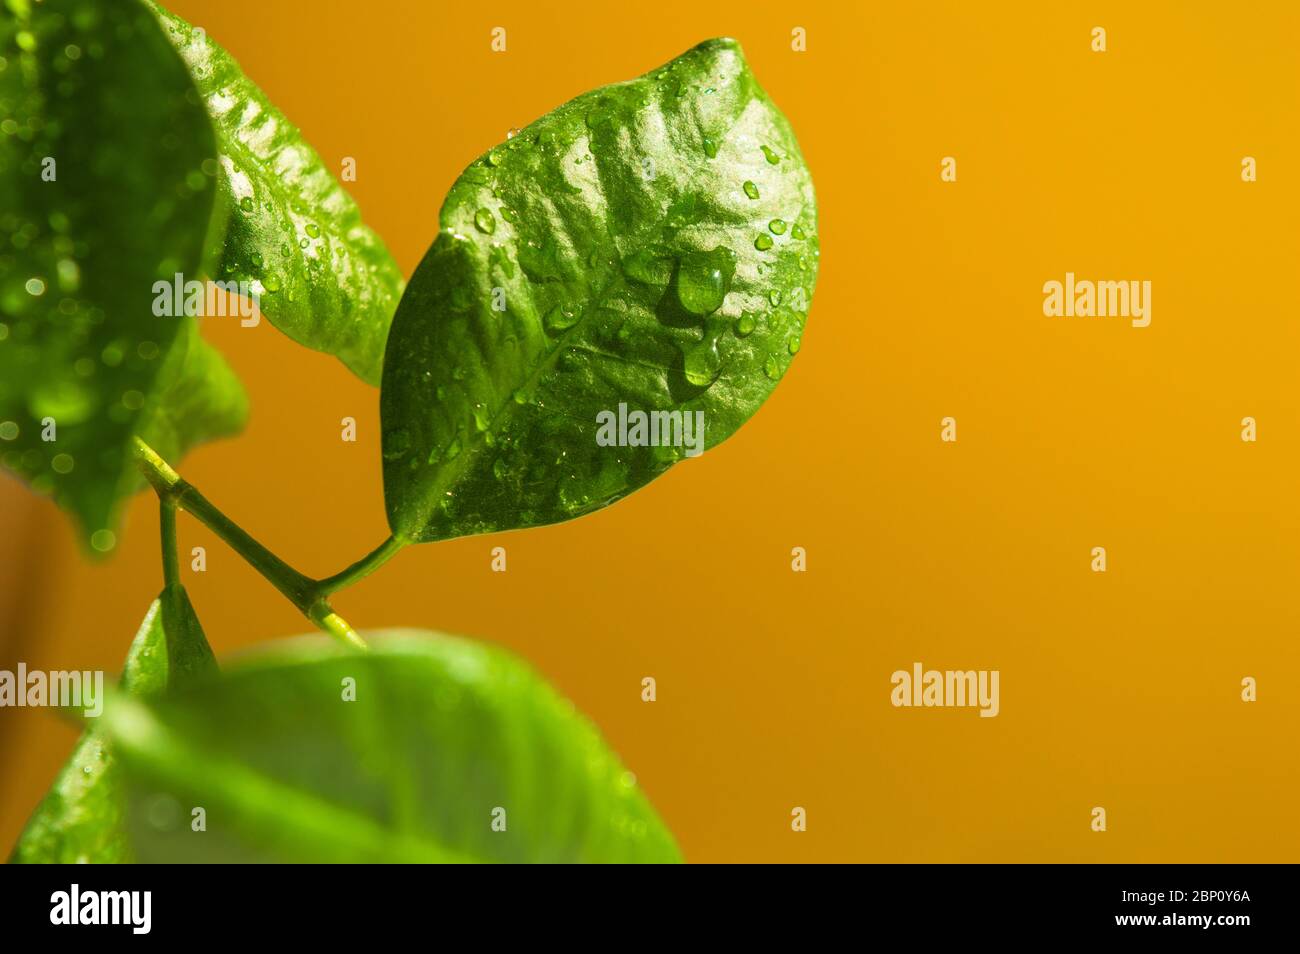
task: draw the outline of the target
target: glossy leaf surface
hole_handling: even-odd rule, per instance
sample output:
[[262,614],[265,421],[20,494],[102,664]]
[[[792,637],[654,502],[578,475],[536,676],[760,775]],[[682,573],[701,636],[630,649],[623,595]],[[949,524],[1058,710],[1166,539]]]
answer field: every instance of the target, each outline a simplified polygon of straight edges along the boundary
[[232,57],[204,33],[155,5],[155,10],[168,35],[188,66],[216,130],[220,157],[219,185],[227,218],[213,276],[219,282],[248,282],[269,322],[300,343],[338,357],[367,383],[378,384],[387,332],[403,285],[401,273],[380,238],[363,223],[356,204],[297,130],[243,73]]
[[[786,370],[800,342],[818,266],[816,211],[811,179],[789,125],[759,86],[733,40],[712,40],[638,80],[592,91],[553,111],[473,163],[454,184],[441,211],[438,237],[416,271],[398,308],[389,340],[381,397],[386,504],[392,531],[408,539],[429,540],[551,523],[595,510],[648,483],[682,457],[725,440],[759,408]],[[635,414],[646,414],[644,431],[636,433]]]

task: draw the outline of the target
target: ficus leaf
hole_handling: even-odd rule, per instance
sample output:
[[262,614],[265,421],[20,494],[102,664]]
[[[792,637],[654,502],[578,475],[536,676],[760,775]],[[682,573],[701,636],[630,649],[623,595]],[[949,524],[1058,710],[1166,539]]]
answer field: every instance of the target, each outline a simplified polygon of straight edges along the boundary
[[[0,18],[0,112],[5,126],[0,140],[0,462],[71,512],[96,551],[111,550],[122,498],[137,486],[128,451],[133,434],[170,434],[173,455],[198,441],[234,433],[243,423],[244,393],[230,372],[202,373],[223,366],[196,341],[191,318],[158,316],[153,309],[155,281],[200,274],[216,196],[214,135],[185,68],[152,15],[137,2],[51,0],[42,4],[10,3]],[[183,379],[183,402],[173,401]]]
[[[133,861],[126,824],[126,791],[120,768],[95,719],[88,720],[92,726],[84,733],[44,799],[35,810],[9,859],[16,863],[120,863]],[[120,684],[122,689],[138,697],[158,696],[167,691],[201,684],[216,673],[216,663],[184,588],[170,584],[151,605],[129,649]]]
[[[757,410],[785,371],[798,346],[818,267],[816,212],[811,179],[787,122],[758,85],[735,40],[709,40],[641,79],[592,91],[551,112],[471,164],[453,186],[440,213],[440,233],[409,282],[391,329],[381,394],[385,493],[390,526],[402,538],[428,540],[551,523],[595,510],[648,483],[681,457],[723,441]],[[647,415],[647,430],[635,432],[635,414]],[[702,413],[703,440],[690,442]]]
[[[142,861],[672,861],[680,860],[675,843],[633,781],[590,724],[516,658],[498,649],[420,631],[367,634],[372,651],[362,654],[313,637],[277,643],[190,692],[144,703],[122,698],[109,705],[104,721],[133,782],[132,841]],[[187,815],[155,809],[176,804],[205,807],[206,831],[192,833]]]
[[224,282],[248,282],[259,295],[260,306],[270,322],[297,342],[339,358],[367,383],[378,384],[387,331],[403,287],[402,275],[381,239],[363,223],[356,204],[297,130],[242,72],[233,58],[202,31],[151,3],[167,34],[188,65],[214,125],[220,152],[219,186],[228,218],[213,278]]

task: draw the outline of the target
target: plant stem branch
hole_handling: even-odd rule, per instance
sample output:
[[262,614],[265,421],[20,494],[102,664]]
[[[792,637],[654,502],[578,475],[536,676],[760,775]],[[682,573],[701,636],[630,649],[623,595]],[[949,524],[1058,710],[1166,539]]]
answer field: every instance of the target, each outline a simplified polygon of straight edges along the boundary
[[177,546],[176,519],[176,502],[169,497],[159,496],[160,528],[164,582],[164,586],[180,585],[180,576]]
[[[295,570],[247,533],[186,481],[146,443],[137,437],[134,442],[134,456],[143,474],[159,496],[162,508],[164,547],[164,574],[174,573],[180,579],[176,558],[174,512],[177,507],[189,512],[230,546],[317,626],[350,646],[365,649],[366,643],[347,622],[333,611],[328,601],[328,595],[373,571],[405,544],[391,538],[369,555],[346,570],[324,581],[318,581]],[[168,551],[173,565],[168,567]]]
[[406,540],[391,534],[387,539],[370,553],[340,572],[317,582],[319,590],[323,595],[328,595],[353,584],[373,572],[389,560],[406,545]]

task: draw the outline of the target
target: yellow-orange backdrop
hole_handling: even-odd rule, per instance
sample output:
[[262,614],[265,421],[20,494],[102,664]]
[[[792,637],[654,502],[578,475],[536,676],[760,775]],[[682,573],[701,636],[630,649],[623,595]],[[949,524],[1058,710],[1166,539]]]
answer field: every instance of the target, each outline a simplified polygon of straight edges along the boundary
[[[416,625],[483,637],[523,654],[594,719],[643,784],[691,860],[1295,861],[1300,841],[1295,581],[1300,577],[1300,334],[1296,320],[1299,7],[1177,3],[817,5],[657,2],[551,13],[532,3],[172,1],[169,5],[223,43],[333,167],[355,156],[359,178],[349,187],[408,275],[432,238],[440,199],[461,168],[507,133],[583,90],[643,73],[710,35],[734,35],[798,134],[818,188],[824,258],[802,351],[772,399],[734,439],[606,511],[564,526],[411,549],[337,601],[358,626]],[[216,321],[206,329],[246,382],[254,404],[247,434],[194,452],[181,470],[231,515],[305,572],[335,572],[384,537],[376,392],[264,324],[251,330]],[[160,579],[153,500],[136,499],[114,559],[89,566],[60,515],[5,479],[1,667],[115,669]],[[208,572],[186,574],[194,601],[218,654],[305,628],[302,618],[206,530],[182,516],[181,545],[208,547]],[[68,751],[74,731],[42,711],[6,710],[1,721],[0,845],[5,851]],[[1001,714],[891,708],[889,674],[912,665],[1001,670]],[[1069,270],[1083,278],[1151,280],[1153,323],[1043,317],[1041,285]],[[508,547],[509,572],[489,572],[493,545]],[[339,441],[340,418],[358,419],[359,442]],[[507,27],[507,53],[489,51],[492,27]],[[791,547],[807,548],[807,573],[790,572]],[[644,675],[658,679],[658,702],[639,701]],[[1259,181],[1241,181],[1241,157],[1257,157]],[[957,182],[940,182],[941,157],[957,158]],[[1108,572],[1090,571],[1092,547],[1107,547]],[[939,441],[942,417],[957,419],[957,443]],[[1240,701],[1244,676],[1258,679],[1259,702]],[[1108,832],[1090,831],[1092,807],[1107,808]],[[1239,439],[1244,416],[1258,419],[1259,441]],[[791,831],[791,807],[807,808],[808,831]],[[1090,50],[1092,27],[1107,29],[1107,52]],[[806,29],[807,52],[791,50],[792,28]]]

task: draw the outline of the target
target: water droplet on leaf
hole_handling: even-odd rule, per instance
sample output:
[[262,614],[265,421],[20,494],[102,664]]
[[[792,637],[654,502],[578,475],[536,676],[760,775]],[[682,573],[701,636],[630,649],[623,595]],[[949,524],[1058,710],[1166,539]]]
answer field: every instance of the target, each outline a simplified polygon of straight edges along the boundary
[[579,315],[578,311],[566,306],[557,304],[545,315],[544,324],[547,333],[557,334],[571,327],[578,322]]
[[689,253],[680,259],[676,282],[678,299],[683,308],[689,313],[702,316],[710,314],[721,306],[732,284],[736,263],[735,255],[729,248],[718,246],[708,251]]

